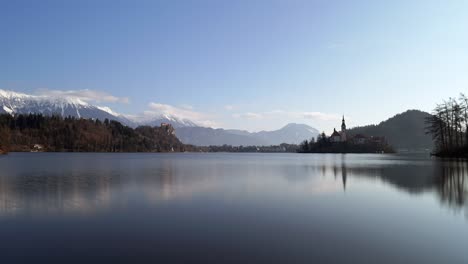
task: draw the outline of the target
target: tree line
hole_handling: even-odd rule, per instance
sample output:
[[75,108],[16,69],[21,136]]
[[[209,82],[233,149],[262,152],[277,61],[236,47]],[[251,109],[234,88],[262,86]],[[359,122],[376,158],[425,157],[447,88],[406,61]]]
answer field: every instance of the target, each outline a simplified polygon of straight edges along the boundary
[[374,141],[370,140],[362,144],[358,144],[350,140],[343,142],[332,142],[328,136],[323,132],[316,137],[318,138],[312,138],[309,140],[304,140],[299,146],[297,152],[302,153],[394,153],[395,151],[387,142],[383,141]]
[[450,98],[436,105],[431,116],[426,119],[427,128],[427,133],[431,134],[434,141],[435,147],[433,154],[437,156],[451,156],[455,157],[462,156],[468,156],[468,97],[463,94],[460,94],[459,98]]
[[72,117],[50,116],[44,116],[40,114],[14,115],[16,116],[5,114],[0,115],[0,152],[15,151],[32,151],[34,147],[40,145],[41,150],[56,152],[62,151],[77,152],[156,152],[185,151],[190,148],[179,141],[168,127],[158,127],[142,126],[135,128],[128,127],[123,125],[119,122],[107,119],[103,121],[96,119],[84,119]]
[[226,145],[216,146],[196,147],[198,151],[205,152],[240,152],[238,153],[247,152],[271,153],[283,152],[286,153],[286,152],[293,153],[297,152],[299,145],[283,143],[279,145],[261,146],[238,146]]

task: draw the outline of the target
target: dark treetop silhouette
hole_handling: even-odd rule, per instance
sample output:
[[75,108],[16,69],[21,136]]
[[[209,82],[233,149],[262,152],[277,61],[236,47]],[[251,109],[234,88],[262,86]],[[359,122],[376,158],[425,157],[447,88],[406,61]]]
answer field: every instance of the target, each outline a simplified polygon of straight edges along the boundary
[[433,153],[435,156],[446,157],[468,157],[468,99],[464,94],[460,94],[459,99],[449,98],[449,100],[437,105],[433,111],[433,115],[427,118],[426,117],[427,129],[427,133],[432,135],[435,146]]

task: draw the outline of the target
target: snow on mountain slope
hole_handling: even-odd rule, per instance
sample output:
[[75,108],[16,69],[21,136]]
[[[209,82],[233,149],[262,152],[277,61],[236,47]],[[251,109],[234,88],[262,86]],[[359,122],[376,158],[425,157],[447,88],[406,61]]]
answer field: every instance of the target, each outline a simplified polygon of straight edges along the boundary
[[90,104],[78,98],[68,97],[50,97],[24,94],[10,91],[0,90],[0,109],[4,110],[1,112],[12,114],[21,114],[38,113],[46,115],[59,115],[64,117],[69,116],[80,118],[91,118],[103,120],[106,118],[121,121],[121,116],[106,107],[98,107]]
[[188,119],[182,119],[163,114],[134,116],[130,115],[124,115],[117,113],[110,108],[105,106],[96,106],[88,103],[78,98],[70,97],[49,97],[36,95],[32,95],[10,91],[0,89],[0,113],[17,114],[39,113],[45,115],[59,115],[64,117],[71,116],[79,118],[90,118],[103,120],[106,119],[115,120],[129,126],[135,127],[139,125],[143,125],[158,126],[162,123],[171,123],[175,128],[184,127],[195,127],[198,125]]
[[306,139],[317,136],[318,131],[315,129],[306,125],[298,124],[289,124],[279,130],[271,131],[264,131],[252,133],[247,131],[239,130],[214,129],[200,126],[190,120],[177,117],[162,113],[158,113],[135,115],[124,115],[114,112],[111,108],[103,106],[95,106],[78,98],[70,97],[56,97],[33,95],[4,90],[0,90],[0,113],[15,114],[19,114],[40,113],[44,115],[60,115],[64,117],[71,116],[79,118],[106,119],[115,120],[132,127],[143,125],[158,126],[162,123],[171,123],[176,129],[176,134],[183,143],[198,145],[221,145],[225,144],[238,145],[277,145],[283,143],[292,143],[297,144]]
[[157,115],[152,114],[152,115],[135,116],[127,115],[126,117],[133,122],[138,125],[143,125],[158,126],[162,123],[168,123],[175,127],[175,128],[186,127],[197,127],[199,126],[195,123],[187,119],[183,119],[172,116],[165,114],[155,114]]

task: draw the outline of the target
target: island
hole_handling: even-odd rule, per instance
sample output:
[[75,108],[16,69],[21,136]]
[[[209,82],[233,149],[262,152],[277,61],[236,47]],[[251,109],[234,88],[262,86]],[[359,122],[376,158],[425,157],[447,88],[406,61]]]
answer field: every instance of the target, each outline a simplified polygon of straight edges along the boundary
[[332,134],[328,136],[323,132],[316,138],[318,139],[312,138],[310,141],[308,140],[303,141],[300,145],[297,152],[302,153],[394,153],[395,151],[386,141],[385,137],[373,136],[368,136],[361,134],[351,135],[347,133],[345,119],[343,115],[340,133],[335,128]]

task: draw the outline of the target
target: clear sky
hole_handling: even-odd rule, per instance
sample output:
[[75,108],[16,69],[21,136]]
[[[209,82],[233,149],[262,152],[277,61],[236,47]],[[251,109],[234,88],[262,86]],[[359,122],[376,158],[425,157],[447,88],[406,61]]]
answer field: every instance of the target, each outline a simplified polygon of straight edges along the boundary
[[362,125],[378,122],[408,109],[431,110],[436,102],[468,91],[468,1],[405,0],[380,1],[284,0],[192,1],[118,1],[114,0],[42,1],[0,0],[0,89],[31,93],[96,94],[95,103],[109,106],[118,113],[135,114],[150,110],[159,110],[191,118],[201,123],[218,127],[247,129],[252,131],[276,129],[290,122],[305,123],[326,131],[339,126],[341,114],[346,114],[349,126]]

